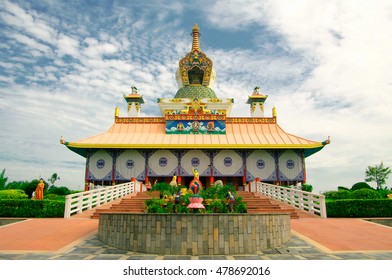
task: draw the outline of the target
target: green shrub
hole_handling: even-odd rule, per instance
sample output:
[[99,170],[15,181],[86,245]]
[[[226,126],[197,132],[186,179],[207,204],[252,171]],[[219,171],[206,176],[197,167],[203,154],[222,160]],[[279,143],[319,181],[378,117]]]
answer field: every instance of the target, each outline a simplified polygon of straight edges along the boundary
[[179,213],[188,213],[191,211],[186,207],[188,206],[182,205],[180,205]]
[[234,212],[237,213],[247,213],[247,208],[245,202],[241,202],[239,203],[237,205],[237,202],[234,206]]
[[42,200],[20,199],[10,199],[6,200],[2,199],[0,203],[3,207],[0,207],[0,217],[23,217],[27,218],[30,217],[39,218],[60,217],[64,217],[64,212],[65,202],[61,201],[49,200]]
[[50,194],[45,194],[44,197],[45,200],[56,200],[65,201],[65,196],[60,195],[56,194],[48,193]]
[[384,199],[365,199],[367,200],[359,199],[349,199],[345,200],[326,201],[327,215],[329,217],[351,217],[349,218],[358,217],[392,217],[392,200]]
[[31,182],[25,181],[13,181],[9,183],[8,183],[5,188],[8,189],[18,189],[25,190],[29,184]]
[[178,192],[179,187],[175,187],[170,185],[170,184],[163,182],[161,182],[154,185],[151,190],[154,191],[158,191],[160,192],[160,196],[161,198],[165,195],[169,196],[173,195]]
[[376,190],[372,189],[363,188],[351,192],[351,198],[354,199],[379,199],[383,198],[381,196]]
[[368,189],[372,189],[372,187],[365,182],[359,182],[355,184],[354,184],[351,189],[351,191],[353,191],[365,188]]
[[338,191],[329,191],[325,193],[324,194],[326,198],[331,199],[335,199],[333,200],[340,199],[350,199],[351,197],[351,192],[347,190],[340,190]]
[[388,195],[392,193],[392,191],[391,191],[386,188],[381,188],[376,191],[381,195],[381,198],[388,198]]
[[[237,194],[233,186],[224,186],[222,187],[212,187],[204,189],[199,192],[199,196],[205,199],[214,199],[209,205],[205,205],[205,213],[228,213],[228,208],[226,204],[226,198],[229,188],[235,197],[234,212],[241,213],[246,213],[247,211],[246,204],[242,201],[242,197]],[[181,205],[174,205],[170,202],[163,206],[163,200],[154,198],[152,199],[145,200],[146,210],[149,213],[186,213],[193,212],[186,207],[190,204],[189,197],[194,194],[187,194],[181,196]],[[153,189],[153,190],[158,191],[165,193],[170,189],[175,192],[171,193],[173,194],[177,192],[178,188],[172,188],[169,184],[163,183],[157,183]]]
[[47,191],[46,193],[49,194],[53,194],[60,195],[64,196],[73,193],[67,187],[61,186],[62,187],[51,186]]
[[342,186],[338,186],[338,190],[348,190],[349,192],[350,189],[346,187]]
[[313,186],[309,184],[302,184],[301,190],[304,191],[308,192],[312,192],[313,188]]
[[24,191],[19,189],[10,189],[8,190],[0,190],[0,199],[27,199],[28,197]]
[[211,204],[206,206],[206,210],[211,212],[214,213],[227,213],[228,211],[226,204],[224,201],[224,200],[217,199],[215,200],[214,200],[210,203]]

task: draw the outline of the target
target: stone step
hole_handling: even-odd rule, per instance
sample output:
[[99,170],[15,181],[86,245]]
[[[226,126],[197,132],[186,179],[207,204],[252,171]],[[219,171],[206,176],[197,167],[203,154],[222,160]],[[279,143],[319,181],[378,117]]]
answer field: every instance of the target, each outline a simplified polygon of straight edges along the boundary
[[248,213],[257,213],[280,212],[285,212],[290,213],[290,219],[296,219],[300,218],[300,217],[295,208],[285,204],[280,203],[266,196],[258,194],[241,191],[237,194],[242,197],[243,201],[247,203]]
[[159,196],[159,192],[144,192],[142,193],[137,193],[135,196],[123,198],[119,203],[113,204],[109,208],[103,209],[96,209],[92,216],[90,217],[93,219],[97,219],[99,218],[99,214],[103,212],[109,212],[113,213],[117,212],[134,213],[141,213],[145,212],[145,200],[153,198],[158,198]]

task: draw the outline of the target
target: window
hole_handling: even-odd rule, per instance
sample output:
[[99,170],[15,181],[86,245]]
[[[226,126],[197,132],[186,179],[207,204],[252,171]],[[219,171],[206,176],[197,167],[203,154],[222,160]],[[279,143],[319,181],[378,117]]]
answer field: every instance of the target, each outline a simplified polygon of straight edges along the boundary
[[257,160],[256,165],[258,169],[263,169],[265,167],[265,163],[262,159],[258,159],[260,160]]
[[196,158],[192,158],[191,161],[191,165],[194,167],[196,167],[200,165],[200,159],[195,157]]
[[232,158],[228,157],[227,156],[224,160],[224,164],[226,167],[230,167],[232,164]]
[[104,168],[105,164],[105,161],[103,159],[99,159],[96,164],[97,168],[101,169]]
[[126,166],[128,169],[132,169],[134,166],[134,161],[132,160],[127,160],[126,162]]
[[165,167],[166,166],[168,161],[167,158],[163,157],[162,156],[159,160],[159,164],[161,167]]
[[294,165],[294,161],[290,159],[291,160],[287,160],[286,165],[288,169],[293,169],[295,164]]

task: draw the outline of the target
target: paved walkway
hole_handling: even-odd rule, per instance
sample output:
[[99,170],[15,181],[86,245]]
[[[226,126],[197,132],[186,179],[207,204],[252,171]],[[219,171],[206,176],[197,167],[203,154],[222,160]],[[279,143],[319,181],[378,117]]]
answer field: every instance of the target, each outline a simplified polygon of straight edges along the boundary
[[47,260],[51,259],[62,260],[86,260],[90,259],[101,260],[167,260],[186,259],[205,260],[211,259],[218,260],[255,260],[259,259],[266,260],[338,260],[343,259],[392,260],[392,228],[360,219],[330,219],[308,218],[296,220],[291,220],[292,228],[292,237],[290,241],[279,248],[265,250],[261,253],[252,255],[180,256],[173,256],[153,255],[121,250],[108,246],[99,241],[97,235],[98,220],[84,218],[74,219],[29,219],[16,223],[0,226],[0,260]]

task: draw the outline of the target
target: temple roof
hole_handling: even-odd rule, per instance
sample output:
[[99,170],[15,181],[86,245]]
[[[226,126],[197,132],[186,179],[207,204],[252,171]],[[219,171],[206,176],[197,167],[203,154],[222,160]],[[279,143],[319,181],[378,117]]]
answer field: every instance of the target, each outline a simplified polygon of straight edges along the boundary
[[236,121],[236,118],[229,118],[226,123],[226,134],[219,135],[201,134],[165,134],[165,122],[163,118],[155,118],[155,122],[151,122],[151,118],[139,118],[139,121],[135,123],[115,123],[104,133],[74,142],[63,142],[69,149],[85,157],[87,149],[113,148],[122,149],[304,149],[304,153],[305,157],[310,155],[322,149],[326,143],[324,142],[317,142],[303,138],[287,133],[276,123],[262,123],[242,122]]

